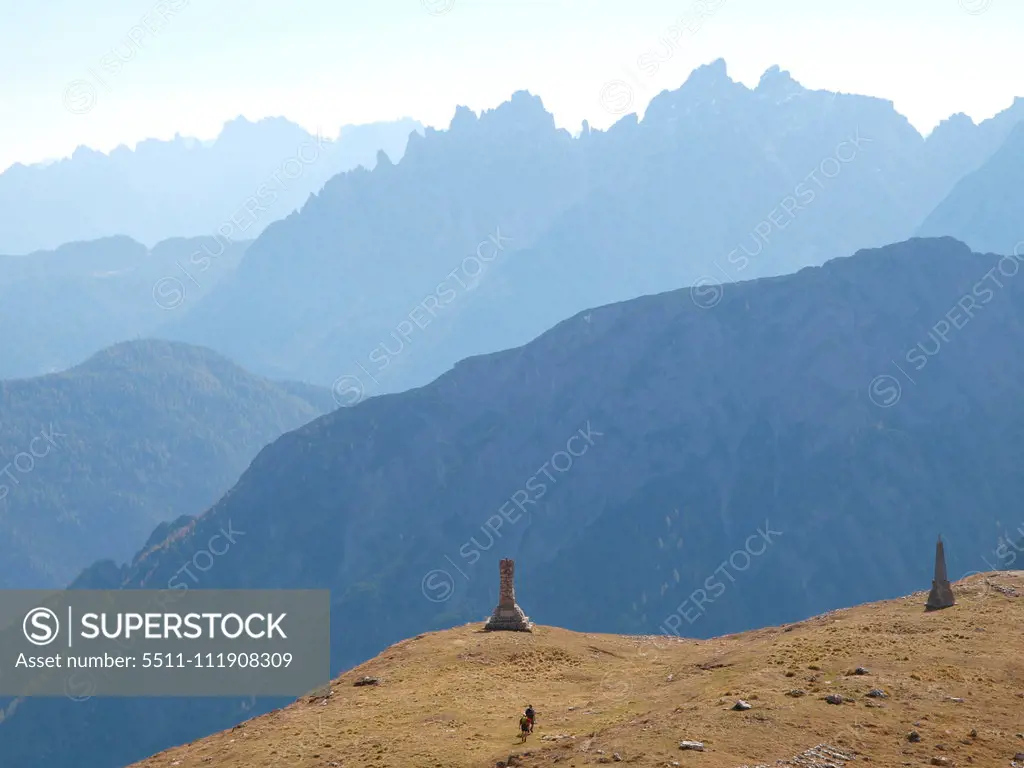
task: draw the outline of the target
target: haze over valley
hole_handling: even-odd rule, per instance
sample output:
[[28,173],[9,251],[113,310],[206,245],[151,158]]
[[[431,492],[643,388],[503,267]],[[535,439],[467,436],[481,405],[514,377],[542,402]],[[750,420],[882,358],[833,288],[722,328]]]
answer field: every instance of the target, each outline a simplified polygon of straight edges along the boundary
[[[209,8],[176,0],[148,8],[112,1],[56,18],[26,5],[8,20],[26,62],[0,95],[0,519],[0,765],[30,768],[423,766],[686,765],[1023,765],[1024,668],[1012,656],[1024,605],[1024,481],[1017,461],[1024,438],[1024,199],[1024,79],[1007,56],[1024,8],[982,2],[826,7],[801,1],[767,12],[751,0],[631,7],[564,0],[515,6],[452,0],[343,9],[318,2]],[[184,614],[229,618],[183,640]],[[75,635],[82,614],[107,617],[93,635]]]

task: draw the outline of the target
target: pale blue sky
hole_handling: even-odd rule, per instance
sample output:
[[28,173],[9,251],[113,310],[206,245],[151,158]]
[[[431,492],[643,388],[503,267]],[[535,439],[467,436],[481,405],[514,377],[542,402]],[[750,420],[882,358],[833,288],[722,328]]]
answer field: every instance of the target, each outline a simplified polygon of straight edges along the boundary
[[[1024,2],[1017,0],[695,0],[717,8],[695,34],[684,33],[671,58],[654,76],[643,73],[636,64],[681,17],[693,16],[693,0],[365,0],[161,0],[182,6],[156,35],[149,35],[118,73],[96,83],[101,58],[117,46],[126,53],[129,30],[158,3],[154,0],[48,0],[44,2],[0,2],[0,170],[15,161],[30,162],[66,155],[81,143],[104,151],[148,137],[169,138],[177,132],[211,139],[228,118],[280,115],[332,135],[340,125],[409,116],[445,128],[458,103],[479,110],[495,106],[521,88],[539,94],[560,125],[575,132],[584,118],[603,128],[619,117],[602,108],[600,93],[607,80],[632,79],[639,111],[658,90],[678,87],[693,67],[723,57],[733,78],[752,86],[767,67],[779,63],[805,85],[889,98],[924,133],[949,114],[962,110],[977,120],[991,116],[1024,94],[1024,67],[1020,66],[1020,35],[1024,28]],[[92,82],[98,99],[89,113],[74,114],[64,107],[65,85],[78,79]],[[83,104],[81,90],[70,97],[73,106]]]

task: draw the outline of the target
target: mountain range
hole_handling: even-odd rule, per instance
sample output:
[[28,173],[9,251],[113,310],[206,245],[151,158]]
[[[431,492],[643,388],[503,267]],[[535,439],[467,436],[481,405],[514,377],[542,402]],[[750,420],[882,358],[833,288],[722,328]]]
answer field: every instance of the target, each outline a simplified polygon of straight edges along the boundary
[[185,314],[237,267],[250,242],[214,237],[169,239],[149,248],[123,235],[94,241],[70,243],[52,251],[37,252],[27,256],[0,256],[0,327],[14,330],[4,335],[0,357],[0,379],[23,378],[66,370],[115,343],[152,335],[174,312]]
[[1018,123],[1004,143],[981,167],[961,179],[946,198],[927,218],[918,231],[919,236],[954,236],[979,251],[1023,255],[1024,251],[1024,226],[1020,213],[1024,208],[1024,193],[1019,182],[1024,174],[1024,123]]
[[396,160],[400,158],[410,133],[423,129],[414,119],[342,127],[338,136],[310,132],[283,118],[267,118],[255,122],[239,117],[227,123],[215,140],[205,142],[178,135],[171,141],[148,139],[131,148],[121,145],[108,154],[80,146],[71,157],[40,165],[15,164],[0,174],[0,206],[5,214],[0,223],[0,254],[25,254],[39,250],[51,250],[67,243],[125,235],[150,247],[169,238],[207,236],[227,229],[234,240],[254,239],[270,222],[288,215],[335,174],[363,165],[372,166],[379,150]]
[[[894,597],[927,585],[931,578],[930,542],[943,533],[951,576],[978,570],[1017,522],[1013,509],[1024,488],[1013,450],[1024,434],[1024,364],[1016,351],[1024,341],[1024,298],[1011,259],[975,253],[951,238],[915,239],[841,258],[788,275],[726,285],[714,307],[699,306],[687,288],[587,310],[562,322],[522,347],[467,359],[427,386],[342,407],[282,436],[260,452],[229,494],[124,565],[98,562],[73,583],[74,588],[161,588],[224,525],[246,532],[207,575],[203,588],[326,588],[332,590],[332,669],[339,673],[406,637],[483,618],[496,604],[496,562],[514,556],[531,618],[575,631],[708,637],[793,621],[847,605]],[[0,735],[0,753],[17,764],[76,764],[84,768],[113,768],[237,723],[282,703],[276,700],[30,700],[11,702]]]
[[447,130],[413,135],[402,160],[338,175],[296,213],[268,228],[250,247],[240,268],[189,314],[172,317],[161,334],[220,350],[254,372],[338,387],[340,402],[425,384],[465,357],[524,344],[564,318],[590,307],[698,283],[729,282],[792,272],[862,248],[880,246],[912,236],[961,179],[994,155],[1024,114],[1024,100],[978,126],[963,117],[950,118],[925,139],[887,100],[805,89],[776,66],[752,89],[730,79],[723,60],[696,70],[679,89],[658,94],[642,117],[627,115],[606,132],[584,127],[578,137],[558,128],[538,98],[523,91],[480,116],[460,106]]
[[[951,576],[1012,565],[1024,525],[1014,510],[1024,484],[1013,457],[1024,433],[1022,248],[1018,170],[1024,170],[1024,99],[981,124],[956,114],[924,137],[887,100],[806,88],[775,66],[752,89],[734,80],[719,59],[605,131],[559,129],[539,98],[525,91],[480,114],[459,106],[447,130],[424,129],[412,119],[345,128],[329,142],[282,118],[231,121],[212,143],[179,137],[3,172],[0,184],[0,260],[0,503],[0,586],[159,590],[220,531],[239,533],[198,588],[329,588],[333,675],[391,648],[369,668],[394,673],[392,643],[484,618],[497,602],[497,560],[514,556],[533,620],[560,626],[558,648],[536,646],[534,659],[576,659],[584,633],[710,637],[792,622],[856,603],[894,598],[929,584],[934,535],[945,537]],[[31,699],[0,699],[0,763],[115,768],[289,704],[283,699]],[[247,758],[215,739],[155,758],[161,767]],[[459,640],[475,663],[505,664],[463,629],[437,639],[436,659]],[[374,743],[349,744],[341,762],[372,753],[377,765],[398,757]],[[612,718],[591,731],[613,728],[634,748],[633,721]],[[329,765],[337,746],[320,742],[308,757]],[[726,697],[751,678],[714,678]],[[706,720],[706,691],[687,689]],[[269,718],[298,718],[306,702]]]
[[[96,155],[96,169],[109,168],[115,154],[138,171],[143,157],[175,155],[173,180],[204,167],[216,170],[219,185],[203,185],[200,197],[174,193],[177,206],[194,206],[205,215],[228,206],[245,214],[198,227],[213,238],[172,238],[147,249],[142,231],[125,226],[117,237],[68,244],[30,257],[0,257],[0,319],[13,326],[32,316],[35,332],[10,336],[0,359],[0,377],[22,377],[62,370],[121,340],[156,336],[215,349],[259,375],[334,387],[339,404],[427,383],[465,357],[524,344],[556,323],[586,308],[692,284],[702,294],[704,285],[786,273],[856,251],[918,235],[958,237],[982,250],[1011,251],[1016,243],[1011,170],[1024,159],[1019,123],[1024,115],[1024,99],[980,125],[956,114],[924,138],[886,100],[803,88],[778,66],[768,70],[753,90],[730,79],[723,60],[697,69],[680,88],[656,96],[641,120],[631,114],[603,133],[585,125],[577,137],[558,129],[538,98],[523,92],[480,116],[461,106],[445,132],[401,122],[346,129],[330,156],[302,167],[286,191],[272,178],[248,210],[243,204],[260,185],[256,165],[282,147],[309,144],[309,134],[284,119],[228,123],[216,142],[143,143],[152,150]],[[122,193],[115,177],[103,177],[84,199],[109,200]],[[141,221],[128,207],[125,221]],[[189,230],[177,223],[164,231]]]
[[64,372],[30,379],[0,381],[0,543],[0,589],[40,589],[64,587],[97,559],[129,560],[151,535],[161,542],[169,523],[202,513],[229,489],[265,444],[336,407],[328,390],[300,384],[273,382],[251,375],[211,351],[160,341],[123,342]]

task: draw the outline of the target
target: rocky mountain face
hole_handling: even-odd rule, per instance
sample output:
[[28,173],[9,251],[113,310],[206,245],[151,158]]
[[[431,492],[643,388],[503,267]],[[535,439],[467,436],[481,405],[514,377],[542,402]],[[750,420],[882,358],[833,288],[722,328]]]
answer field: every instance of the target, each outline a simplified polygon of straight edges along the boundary
[[63,588],[98,558],[129,561],[156,526],[156,543],[163,540],[181,515],[198,515],[223,495],[267,443],[336,407],[328,390],[260,379],[208,350],[163,342],[144,341],[119,344],[62,373],[0,383],[0,561],[0,587],[7,589]]
[[520,92],[498,108],[479,115],[460,107],[449,129],[413,136],[403,160],[340,175],[297,213],[268,229],[252,246],[241,269],[189,316],[175,317],[164,331],[171,337],[220,349],[256,372],[339,386],[339,402],[425,384],[464,358],[526,343],[559,321],[587,308],[700,283],[737,281],[785,273],[909,237],[962,176],[992,154],[1024,111],[1016,106],[979,126],[954,119],[925,139],[885,100],[805,89],[775,66],[751,89],[730,79],[722,60],[696,70],[680,88],[655,97],[641,120],[630,114],[604,133],[585,125],[577,137],[557,128],[538,98]]
[[[402,321],[407,346],[415,344],[407,329],[413,312],[422,328],[434,317],[443,324],[453,308],[466,301],[515,245],[540,236],[548,223],[584,195],[585,182],[579,143],[556,126],[537,98],[520,91],[505,104],[478,117],[465,107],[458,110],[448,131],[427,129],[424,136],[413,135],[401,162],[395,165],[382,158],[373,171],[359,170],[334,178],[296,214],[269,228],[236,277],[196,308],[196,317],[176,318],[164,331],[174,339],[199,340],[240,360],[249,359],[268,374],[329,384],[360,365],[378,367],[380,355],[393,356],[397,342],[388,335]],[[421,302],[428,309],[414,312]]]
[[[1024,302],[1017,260],[975,254],[954,239],[916,239],[842,258],[791,275],[718,286],[679,290],[595,308],[565,320],[525,346],[465,360],[425,387],[339,409],[279,438],[260,452],[234,488],[209,510],[123,567],[99,563],[75,582],[78,587],[166,588],[213,536],[230,527],[235,543],[202,578],[201,588],[330,588],[334,670],[342,671],[406,636],[486,618],[497,600],[497,561],[515,557],[521,606],[533,621],[577,630],[707,637],[792,621],[853,603],[896,596],[930,585],[932,537],[943,534],[951,579],[978,570],[1011,526],[1024,485],[1014,449],[1024,435],[1024,361],[1016,352],[1024,341]],[[277,701],[105,700],[15,702],[0,732],[0,755],[37,760],[110,768],[204,735],[277,705]],[[61,739],[42,739],[60,721]]]

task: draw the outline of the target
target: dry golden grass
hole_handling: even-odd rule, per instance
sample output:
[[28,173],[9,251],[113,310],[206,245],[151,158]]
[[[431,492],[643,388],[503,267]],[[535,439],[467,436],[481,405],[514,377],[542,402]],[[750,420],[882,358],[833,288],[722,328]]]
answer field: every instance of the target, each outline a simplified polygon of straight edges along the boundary
[[[954,586],[959,605],[936,613],[923,613],[924,594],[830,613],[804,622],[702,641],[576,633],[540,626],[532,633],[484,633],[478,623],[403,641],[333,681],[329,698],[310,698],[189,745],[171,749],[138,764],[145,768],[318,768],[340,767],[485,768],[516,753],[522,766],[582,766],[614,761],[614,754],[630,766],[694,766],[728,768],[786,760],[820,743],[832,745],[876,766],[920,766],[942,756],[952,765],[1007,766],[1024,748],[1024,654],[1024,601],[987,586],[985,580],[1024,595],[1024,571],[974,576]],[[530,702],[538,712],[537,728],[524,745],[517,740],[518,714]],[[679,750],[682,739],[703,741],[705,752]],[[353,687],[364,674],[380,678],[377,686]],[[836,706],[822,700],[830,692],[851,701]],[[864,695],[872,688],[882,688],[890,697],[877,700]],[[753,706],[744,712],[729,709],[740,698]],[[858,665],[868,668],[868,675],[850,674]],[[907,740],[912,729],[921,735],[918,744]],[[792,689],[804,689],[804,697],[787,696]]]

